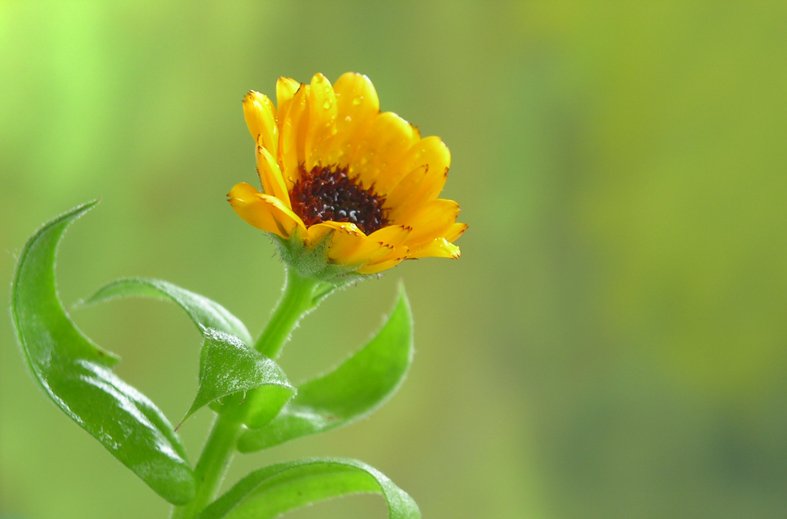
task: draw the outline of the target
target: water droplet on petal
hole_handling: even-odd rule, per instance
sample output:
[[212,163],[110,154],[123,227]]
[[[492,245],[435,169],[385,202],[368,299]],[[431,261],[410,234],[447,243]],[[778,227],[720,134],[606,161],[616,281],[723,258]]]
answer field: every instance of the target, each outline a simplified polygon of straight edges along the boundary
[[363,99],[363,96],[357,96],[353,98],[352,103],[355,106],[359,106],[361,103]]

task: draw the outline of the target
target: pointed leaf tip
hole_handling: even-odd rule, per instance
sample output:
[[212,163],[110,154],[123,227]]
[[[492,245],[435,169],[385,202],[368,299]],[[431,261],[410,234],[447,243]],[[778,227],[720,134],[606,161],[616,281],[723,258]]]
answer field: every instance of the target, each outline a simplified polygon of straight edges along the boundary
[[198,394],[187,414],[186,419],[205,405],[215,404],[217,411],[224,412],[224,407],[243,410],[244,414],[243,420],[249,427],[260,427],[272,419],[295,393],[295,388],[291,385],[283,371],[274,361],[246,345],[237,338],[227,333],[208,329],[205,335],[205,341],[201,352]]
[[191,406],[179,423],[178,427],[198,410],[207,405],[222,413],[225,406],[237,407],[243,405],[247,412],[244,422],[251,427],[260,427],[272,419],[295,392],[280,367],[273,361],[251,348],[252,338],[245,325],[223,306],[208,298],[163,280],[150,278],[123,278],[107,284],[83,303],[88,305],[124,297],[144,297],[168,300],[180,306],[197,327],[203,338],[203,345],[201,351],[198,392]]
[[420,519],[421,513],[414,500],[377,469],[357,460],[337,458],[309,459],[272,465],[251,473],[240,481],[231,489],[204,510],[199,519],[223,519],[249,517],[257,519],[273,519],[289,511],[340,496],[364,493],[381,495],[386,502],[389,519]]
[[18,339],[27,362],[37,381],[52,401],[67,415],[104,445],[109,452],[134,472],[155,491],[170,502],[180,504],[191,500],[195,491],[194,477],[181,444],[163,413],[143,394],[123,381],[109,369],[118,360],[114,355],[99,348],[80,331],[66,313],[57,295],[54,265],[58,245],[66,228],[95,205],[98,201],[91,201],[74,208],[44,225],[26,244],[19,259],[12,289],[11,313]]
[[274,419],[261,430],[248,430],[241,436],[238,446],[240,451],[247,452],[268,448],[299,437],[326,431],[349,424],[371,413],[393,395],[404,379],[412,360],[413,352],[412,317],[408,300],[404,290],[400,290],[393,309],[380,329],[365,346],[353,354],[332,371],[302,384],[297,388],[297,393]]
[[241,320],[236,317],[224,307],[218,303],[206,297],[178,286],[165,280],[150,278],[135,277],[118,279],[102,287],[91,296],[81,301],[82,305],[86,306],[121,298],[136,297],[143,297],[168,300],[181,307],[203,335],[207,329],[218,330],[236,336],[246,344],[250,344],[252,340],[248,330]]

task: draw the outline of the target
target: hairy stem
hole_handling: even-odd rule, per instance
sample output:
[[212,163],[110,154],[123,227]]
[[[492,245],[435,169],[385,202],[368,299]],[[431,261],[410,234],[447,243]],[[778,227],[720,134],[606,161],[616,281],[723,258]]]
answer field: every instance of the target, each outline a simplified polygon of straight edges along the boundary
[[314,295],[316,287],[321,283],[317,280],[300,276],[292,269],[288,269],[283,293],[268,324],[256,342],[255,348],[269,358],[276,359],[300,320],[315,307]]
[[[233,455],[238,438],[242,430],[242,416],[235,413],[226,413],[218,415],[195,468],[197,487],[195,498],[187,504],[173,509],[172,519],[191,519],[196,517],[214,497],[222,481]],[[316,280],[299,276],[293,269],[288,269],[283,293],[270,319],[255,345],[256,350],[271,358],[277,358],[300,319],[315,307],[315,288],[321,283]]]

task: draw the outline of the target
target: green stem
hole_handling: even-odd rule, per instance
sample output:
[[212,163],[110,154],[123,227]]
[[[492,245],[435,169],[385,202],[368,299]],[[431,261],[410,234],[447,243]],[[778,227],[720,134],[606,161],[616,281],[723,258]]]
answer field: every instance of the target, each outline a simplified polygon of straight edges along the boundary
[[287,270],[284,292],[267,326],[256,342],[255,348],[269,358],[276,359],[300,320],[304,316],[315,307],[314,295],[316,286],[320,285],[320,281],[298,275],[293,268]]
[[199,512],[207,505],[212,498],[222,479],[232,456],[236,441],[241,431],[241,423],[236,417],[225,414],[220,414],[214,423],[213,428],[204,447],[195,469],[195,478],[197,482],[197,491],[194,499],[186,505],[174,509],[172,519],[183,519],[196,517]]
[[[197,487],[195,498],[187,504],[173,509],[172,519],[191,519],[196,517],[213,498],[221,483],[234,452],[237,440],[242,430],[242,415],[225,413],[218,415],[195,468]],[[288,269],[283,294],[270,319],[255,345],[256,350],[271,358],[277,358],[301,318],[315,307],[315,289],[321,283],[316,280],[299,276],[293,269]]]

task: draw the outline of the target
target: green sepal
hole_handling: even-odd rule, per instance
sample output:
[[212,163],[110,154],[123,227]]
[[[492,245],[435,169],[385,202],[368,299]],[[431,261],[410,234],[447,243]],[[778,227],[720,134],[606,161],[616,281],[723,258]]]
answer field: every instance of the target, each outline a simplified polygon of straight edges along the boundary
[[207,404],[217,412],[245,413],[241,418],[249,427],[260,427],[272,419],[295,392],[281,368],[273,361],[250,347],[251,337],[245,325],[225,308],[212,300],[163,280],[144,278],[128,278],[115,281],[101,288],[82,304],[92,304],[123,297],[147,297],[170,300],[182,308],[197,327],[204,339],[200,360],[199,385],[197,394],[183,421]]
[[246,431],[239,440],[238,449],[244,453],[271,447],[296,438],[333,429],[350,423],[372,412],[394,393],[403,380],[412,360],[413,350],[412,317],[409,303],[404,288],[401,286],[395,306],[382,327],[368,343],[331,372],[299,385],[297,394],[267,426],[261,429]]
[[182,504],[191,500],[195,493],[195,481],[182,444],[165,416],[147,397],[114,374],[110,368],[119,360],[116,356],[99,348],[79,330],[66,313],[57,295],[54,266],[58,243],[69,224],[93,207],[96,201],[79,206],[43,226],[27,243],[19,259],[12,290],[11,312],[19,341],[26,359],[38,383],[61,410],[100,442],[109,452],[130,469],[163,498],[174,504]]
[[328,499],[351,494],[368,493],[380,494],[386,501],[389,519],[417,519],[421,517],[418,506],[410,496],[379,471],[362,462],[350,459],[327,458],[323,459],[310,459],[272,465],[253,472],[241,480],[225,494],[210,505],[200,514],[199,519],[238,519],[243,518],[272,519],[286,512]]
[[325,240],[312,246],[307,247],[300,230],[296,229],[288,239],[273,235],[271,237],[278,250],[283,262],[296,271],[298,276],[320,280],[325,286],[321,288],[324,296],[315,298],[315,304],[335,288],[347,286],[372,276],[360,274],[357,271],[358,265],[344,265],[331,262],[327,256],[327,247],[330,240]]

